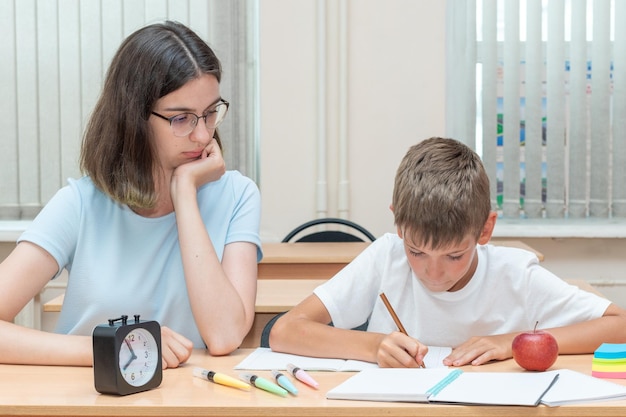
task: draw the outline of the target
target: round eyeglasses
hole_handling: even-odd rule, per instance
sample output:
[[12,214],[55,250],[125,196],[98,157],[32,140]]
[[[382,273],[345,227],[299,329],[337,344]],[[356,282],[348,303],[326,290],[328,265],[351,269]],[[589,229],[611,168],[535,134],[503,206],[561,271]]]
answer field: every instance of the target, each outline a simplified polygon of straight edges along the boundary
[[196,127],[199,119],[204,119],[205,124],[207,129],[215,129],[222,123],[227,113],[230,103],[220,98],[220,101],[210,108],[204,115],[200,116],[190,112],[186,112],[175,115],[171,117],[166,117],[156,112],[152,111],[151,114],[168,121],[174,135],[178,137],[183,137],[189,135]]

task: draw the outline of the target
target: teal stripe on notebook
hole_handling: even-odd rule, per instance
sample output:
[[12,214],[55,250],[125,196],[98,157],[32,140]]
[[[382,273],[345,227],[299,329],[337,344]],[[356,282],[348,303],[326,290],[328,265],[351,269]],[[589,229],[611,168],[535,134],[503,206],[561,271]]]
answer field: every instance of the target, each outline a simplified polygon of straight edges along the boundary
[[435,396],[444,388],[461,375],[463,371],[460,369],[456,369],[451,372],[444,378],[434,386],[426,392],[427,396]]

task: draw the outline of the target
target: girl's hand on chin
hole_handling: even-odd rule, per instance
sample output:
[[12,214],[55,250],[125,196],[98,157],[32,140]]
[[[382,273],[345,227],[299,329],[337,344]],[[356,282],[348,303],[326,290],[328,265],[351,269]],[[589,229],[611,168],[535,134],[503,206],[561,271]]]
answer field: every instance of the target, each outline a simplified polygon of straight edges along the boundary
[[218,180],[223,176],[226,170],[225,162],[220,148],[216,140],[212,139],[204,150],[200,159],[201,161],[209,163],[210,168],[209,172],[209,176],[210,176],[206,182],[210,182]]
[[219,180],[224,174],[226,170],[225,163],[219,146],[216,140],[212,139],[202,152],[201,156],[197,160],[181,165],[175,169],[172,179],[172,181],[188,178],[194,185],[197,188],[204,184]]

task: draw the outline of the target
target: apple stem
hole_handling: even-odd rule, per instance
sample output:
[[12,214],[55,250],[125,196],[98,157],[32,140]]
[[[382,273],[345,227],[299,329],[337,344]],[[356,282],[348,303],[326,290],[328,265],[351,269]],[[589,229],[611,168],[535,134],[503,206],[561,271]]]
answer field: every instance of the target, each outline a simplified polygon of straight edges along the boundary
[[537,328],[538,322],[539,321],[536,321],[533,331],[535,333]]

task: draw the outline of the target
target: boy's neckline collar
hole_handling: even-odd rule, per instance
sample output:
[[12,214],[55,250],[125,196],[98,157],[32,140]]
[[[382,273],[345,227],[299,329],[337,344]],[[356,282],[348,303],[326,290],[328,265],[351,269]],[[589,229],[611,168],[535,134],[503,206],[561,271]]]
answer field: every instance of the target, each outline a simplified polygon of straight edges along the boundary
[[474,249],[474,254],[471,266],[470,267],[464,277],[456,283],[453,287],[445,292],[452,293],[457,292],[465,288],[470,283],[476,272],[478,264],[478,256],[477,245]]

